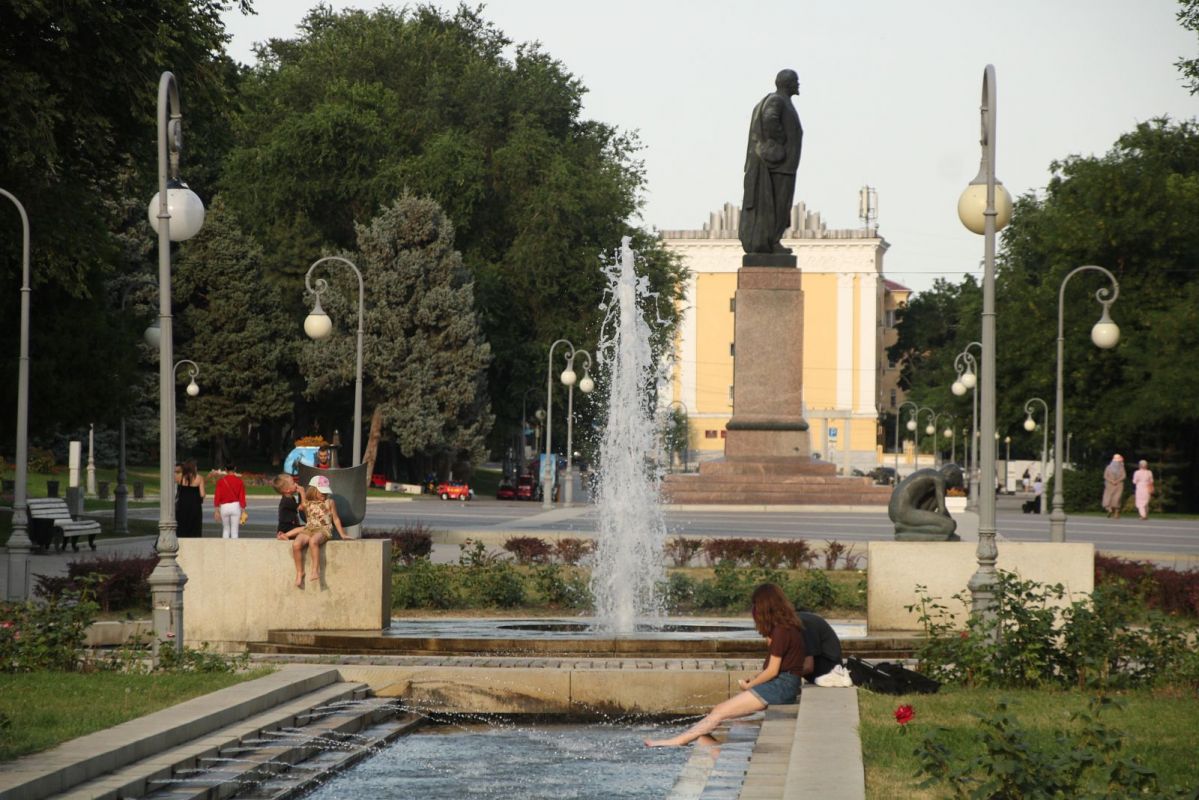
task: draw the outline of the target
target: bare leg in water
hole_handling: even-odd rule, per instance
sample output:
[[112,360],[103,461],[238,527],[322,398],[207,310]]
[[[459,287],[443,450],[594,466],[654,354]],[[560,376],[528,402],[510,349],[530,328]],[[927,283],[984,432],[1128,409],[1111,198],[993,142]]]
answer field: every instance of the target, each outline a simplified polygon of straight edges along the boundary
[[668,739],[655,740],[645,739],[646,746],[652,747],[684,745],[708,735],[723,721],[748,715],[767,708],[766,704],[750,691],[745,691],[715,706],[711,712],[684,733]]

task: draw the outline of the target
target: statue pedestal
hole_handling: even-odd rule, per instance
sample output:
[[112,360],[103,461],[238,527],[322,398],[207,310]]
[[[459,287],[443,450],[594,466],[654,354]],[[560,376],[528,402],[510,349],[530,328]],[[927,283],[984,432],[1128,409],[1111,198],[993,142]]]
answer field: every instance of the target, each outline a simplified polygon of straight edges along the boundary
[[[735,305],[734,413],[728,424],[725,454],[728,459],[810,458],[808,426],[802,415],[802,376],[803,312],[802,273],[794,267],[752,266],[746,265],[739,271]],[[744,260],[789,259],[794,263],[794,255],[749,255]]]

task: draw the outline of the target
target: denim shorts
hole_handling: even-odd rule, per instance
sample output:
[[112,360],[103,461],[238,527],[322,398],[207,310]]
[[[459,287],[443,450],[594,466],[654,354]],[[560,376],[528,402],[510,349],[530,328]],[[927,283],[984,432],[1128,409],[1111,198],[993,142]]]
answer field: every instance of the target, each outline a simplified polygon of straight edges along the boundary
[[789,704],[795,703],[801,688],[801,678],[789,672],[782,673],[765,683],[753,687],[748,690],[768,706],[772,705]]

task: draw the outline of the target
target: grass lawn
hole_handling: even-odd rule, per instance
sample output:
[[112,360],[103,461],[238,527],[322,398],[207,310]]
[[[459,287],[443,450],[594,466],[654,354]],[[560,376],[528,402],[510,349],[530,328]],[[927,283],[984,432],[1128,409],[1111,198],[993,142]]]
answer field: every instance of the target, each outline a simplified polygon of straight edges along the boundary
[[0,720],[8,724],[0,724],[0,761],[8,761],[22,755],[47,749],[70,739],[110,727],[218,689],[268,674],[271,670],[261,669],[242,673],[132,675],[115,673],[41,673],[0,675]]
[[[1071,712],[1086,711],[1089,695],[1077,692],[1018,690],[989,690],[943,687],[937,695],[886,696],[859,689],[861,739],[866,772],[866,797],[870,800],[901,797],[910,800],[953,797],[945,784],[924,791],[916,788],[921,779],[913,777],[919,763],[912,753],[925,733],[944,726],[952,731],[952,752],[973,754],[971,732],[978,729],[978,720],[970,712],[993,713],[999,700],[1008,702],[1008,711],[1028,733],[1028,741],[1040,747],[1053,747],[1055,730],[1077,731],[1080,725],[1069,720]],[[1199,786],[1199,759],[1195,758],[1195,732],[1199,730],[1199,697],[1139,691],[1118,695],[1126,707],[1105,709],[1100,719],[1111,729],[1123,731],[1123,753],[1137,758],[1157,774],[1161,786]],[[912,704],[916,715],[903,736],[893,714],[897,705]]]

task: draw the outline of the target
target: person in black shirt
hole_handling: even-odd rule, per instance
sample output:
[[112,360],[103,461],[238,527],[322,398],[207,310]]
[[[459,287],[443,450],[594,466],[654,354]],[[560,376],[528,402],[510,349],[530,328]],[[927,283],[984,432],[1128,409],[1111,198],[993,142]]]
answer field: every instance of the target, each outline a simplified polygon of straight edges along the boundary
[[304,524],[300,514],[302,496],[293,477],[286,474],[280,474],[272,483],[273,487],[281,496],[278,512],[277,532],[287,532]]
[[830,672],[837,666],[842,665],[842,654],[839,638],[830,624],[817,614],[806,610],[802,610],[797,613],[803,624],[803,630],[807,659],[805,663],[804,678],[809,683],[814,683],[817,678]]

